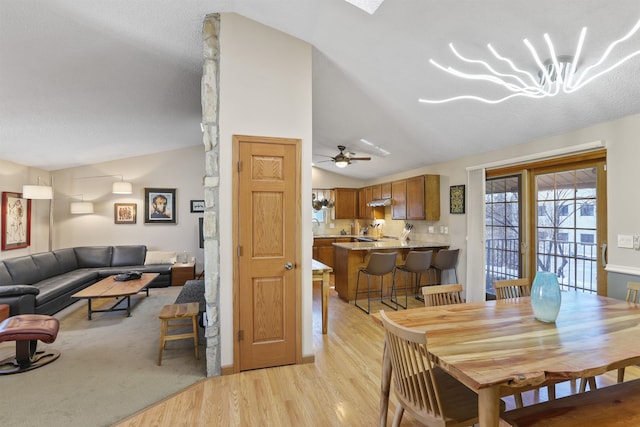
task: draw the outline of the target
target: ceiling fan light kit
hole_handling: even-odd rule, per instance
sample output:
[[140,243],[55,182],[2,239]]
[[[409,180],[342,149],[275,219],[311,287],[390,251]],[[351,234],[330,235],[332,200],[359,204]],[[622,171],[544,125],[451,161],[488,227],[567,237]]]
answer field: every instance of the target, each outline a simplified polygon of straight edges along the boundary
[[582,28],[574,56],[556,54],[554,46],[549,35],[545,33],[544,37],[549,53],[549,58],[543,63],[533,45],[525,38],[523,42],[530,52],[538,68],[537,76],[530,72],[517,67],[511,60],[501,55],[489,44],[487,46],[492,55],[499,61],[507,64],[511,70],[506,72],[499,71],[487,62],[481,59],[474,59],[465,57],[456,50],[452,42],[448,45],[457,58],[466,63],[481,65],[485,71],[481,73],[465,73],[450,66],[445,67],[431,58],[429,62],[437,68],[447,73],[460,78],[471,80],[479,80],[497,84],[512,93],[499,99],[488,99],[483,97],[471,95],[463,95],[439,100],[419,99],[420,103],[437,104],[466,99],[479,101],[491,104],[496,104],[517,97],[526,97],[535,99],[555,96],[561,92],[568,94],[576,91],[587,85],[599,77],[613,70],[632,58],[640,54],[640,50],[636,50],[609,66],[602,65],[616,45],[630,38],[640,29],[640,19],[626,35],[610,44],[598,61],[589,66],[583,68],[580,73],[575,73],[580,59],[587,31],[586,27]]
[[371,160],[371,157],[351,157],[356,154],[349,152],[345,153],[346,147],[341,145],[338,146],[339,152],[335,157],[330,157],[337,167],[341,168],[345,168],[347,166],[351,164],[351,161],[367,161]]

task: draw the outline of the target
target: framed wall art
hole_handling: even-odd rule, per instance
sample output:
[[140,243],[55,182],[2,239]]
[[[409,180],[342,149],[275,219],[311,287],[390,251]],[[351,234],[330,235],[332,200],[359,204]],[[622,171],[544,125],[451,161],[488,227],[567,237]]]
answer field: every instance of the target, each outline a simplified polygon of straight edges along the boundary
[[465,185],[456,185],[454,186],[450,186],[450,214],[465,214]]
[[145,223],[170,224],[176,224],[176,189],[150,188],[145,188]]
[[2,221],[1,230],[2,234],[1,241],[1,249],[6,250],[24,248],[30,246],[31,218],[31,200],[23,198],[21,193],[7,192],[2,192],[1,223]]
[[136,212],[137,208],[137,204],[133,203],[114,203],[114,224],[136,224],[137,220],[137,214]]
[[200,212],[204,212],[205,208],[205,205],[204,200],[191,200],[190,203],[190,212],[193,213]]

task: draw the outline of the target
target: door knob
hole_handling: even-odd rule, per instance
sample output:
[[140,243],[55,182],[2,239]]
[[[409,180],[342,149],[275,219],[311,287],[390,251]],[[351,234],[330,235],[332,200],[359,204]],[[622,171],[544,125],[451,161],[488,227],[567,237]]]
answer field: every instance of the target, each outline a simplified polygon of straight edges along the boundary
[[291,262],[287,262],[284,266],[286,270],[292,270],[293,268],[293,266]]

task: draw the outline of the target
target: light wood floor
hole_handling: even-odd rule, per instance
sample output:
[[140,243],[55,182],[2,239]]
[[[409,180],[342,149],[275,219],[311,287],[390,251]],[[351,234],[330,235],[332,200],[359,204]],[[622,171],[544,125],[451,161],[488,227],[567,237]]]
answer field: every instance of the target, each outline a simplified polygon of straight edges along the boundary
[[[331,291],[329,307],[329,330],[327,335],[321,335],[319,284],[314,284],[313,320],[315,363],[250,371],[232,375],[208,378],[118,423],[116,427],[190,426],[376,426],[378,418],[383,332],[364,312],[340,300],[335,292]],[[524,394],[525,405],[547,398],[544,389],[539,392],[530,391]],[[609,373],[597,379],[599,386],[615,383],[615,373]],[[558,398],[574,391],[568,382],[557,385]],[[640,377],[638,368],[627,368],[626,380]],[[421,425],[405,413],[402,426],[416,426]],[[392,390],[388,419],[390,423],[396,408]],[[372,303],[372,312],[387,308],[379,303]],[[422,306],[421,302],[411,298],[410,307]],[[507,409],[513,408],[513,399],[506,397]]]

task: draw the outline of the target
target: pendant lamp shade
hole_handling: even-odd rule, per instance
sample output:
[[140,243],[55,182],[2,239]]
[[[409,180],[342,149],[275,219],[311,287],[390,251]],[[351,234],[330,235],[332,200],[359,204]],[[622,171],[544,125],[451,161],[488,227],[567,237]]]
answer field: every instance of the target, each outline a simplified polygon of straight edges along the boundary
[[89,214],[94,213],[94,207],[92,202],[89,202],[82,201],[78,202],[72,202],[70,205],[70,213],[73,214]]
[[112,193],[115,194],[132,194],[132,184],[129,182],[120,181],[118,182],[114,182],[112,188]]
[[46,199],[50,200],[53,199],[53,190],[51,186],[31,185],[24,185],[22,191],[22,197],[28,199]]

